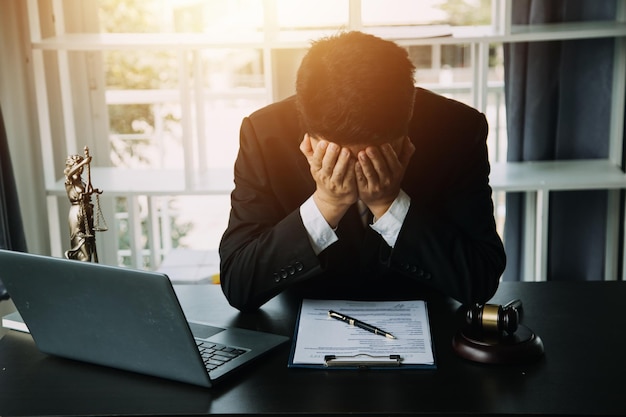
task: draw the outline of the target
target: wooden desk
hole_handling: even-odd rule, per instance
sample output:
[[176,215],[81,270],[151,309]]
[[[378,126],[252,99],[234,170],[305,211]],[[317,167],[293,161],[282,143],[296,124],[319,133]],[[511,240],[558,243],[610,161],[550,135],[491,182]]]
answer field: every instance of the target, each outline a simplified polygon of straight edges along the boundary
[[[538,283],[503,283],[493,301],[503,303],[513,298],[522,298],[525,307],[524,323],[538,333],[544,342],[546,354],[541,360],[528,365],[496,366],[473,363],[456,356],[451,347],[451,340],[456,330],[454,314],[458,304],[446,299],[433,300],[429,306],[438,369],[433,371],[400,370],[378,371],[330,371],[286,368],[290,345],[286,344],[214,388],[207,389],[51,357],[38,352],[30,335],[9,331],[0,339],[0,415],[174,414],[305,413],[317,414],[334,413],[434,414],[441,413],[464,414],[626,414],[626,377],[626,356],[623,351],[626,341],[626,315],[619,310],[626,297],[626,282],[542,282]],[[253,314],[242,314],[228,306],[217,285],[188,285],[175,288],[189,318],[292,335],[298,306],[297,300],[281,295]]]

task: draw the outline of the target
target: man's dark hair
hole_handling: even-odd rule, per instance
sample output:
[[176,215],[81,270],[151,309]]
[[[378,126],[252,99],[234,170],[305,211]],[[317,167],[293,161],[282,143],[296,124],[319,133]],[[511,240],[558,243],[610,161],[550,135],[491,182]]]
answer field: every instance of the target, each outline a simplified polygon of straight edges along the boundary
[[414,90],[414,66],[408,57],[407,51],[393,42],[360,32],[351,31],[325,38],[314,42],[302,61],[297,74],[296,95],[300,117],[305,131],[311,135],[344,145],[355,144],[383,143],[406,135],[413,108]]

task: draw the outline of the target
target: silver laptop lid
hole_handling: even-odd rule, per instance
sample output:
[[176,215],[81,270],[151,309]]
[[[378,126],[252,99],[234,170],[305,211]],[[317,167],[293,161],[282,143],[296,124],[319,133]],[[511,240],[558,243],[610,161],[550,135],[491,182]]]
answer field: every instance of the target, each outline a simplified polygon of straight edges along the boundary
[[211,382],[202,362],[197,347],[168,276],[158,273],[50,257],[0,250],[0,276],[40,350],[45,353],[209,387]]

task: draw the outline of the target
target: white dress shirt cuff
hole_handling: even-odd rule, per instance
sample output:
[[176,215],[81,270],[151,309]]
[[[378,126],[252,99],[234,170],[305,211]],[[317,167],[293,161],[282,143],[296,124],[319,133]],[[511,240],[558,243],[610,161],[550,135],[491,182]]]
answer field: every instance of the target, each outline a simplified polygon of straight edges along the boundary
[[309,240],[316,255],[320,253],[325,249],[338,240],[338,238],[335,232],[326,221],[311,196],[300,207],[300,213],[304,226],[308,233]]
[[409,196],[402,190],[400,190],[399,194],[384,215],[373,223],[370,227],[381,235],[390,247],[394,247],[410,206],[411,200]]

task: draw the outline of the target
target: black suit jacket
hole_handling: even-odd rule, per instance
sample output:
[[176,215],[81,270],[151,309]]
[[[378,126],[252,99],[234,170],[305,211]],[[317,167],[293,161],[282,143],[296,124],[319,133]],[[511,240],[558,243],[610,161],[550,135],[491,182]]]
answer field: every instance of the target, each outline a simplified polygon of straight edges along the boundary
[[494,294],[505,265],[505,255],[502,242],[496,231],[488,176],[489,170],[486,141],[488,129],[484,115],[463,104],[418,88],[409,133],[416,149],[406,171],[401,187],[411,198],[411,205],[394,249],[390,248],[378,233],[361,225],[355,204],[338,224],[337,234],[340,239],[316,257],[299,214],[300,205],[313,194],[315,187],[307,161],[298,148],[305,134],[299,123],[294,97],[264,107],[243,120],[241,128],[240,149],[235,165],[235,188],[231,196],[232,205],[229,223],[220,243],[221,285],[230,304],[241,310],[253,310],[286,288],[295,289],[305,296],[364,298],[420,298],[431,289],[448,295],[463,303],[485,302]]

